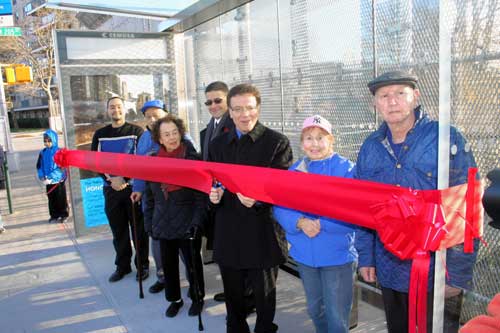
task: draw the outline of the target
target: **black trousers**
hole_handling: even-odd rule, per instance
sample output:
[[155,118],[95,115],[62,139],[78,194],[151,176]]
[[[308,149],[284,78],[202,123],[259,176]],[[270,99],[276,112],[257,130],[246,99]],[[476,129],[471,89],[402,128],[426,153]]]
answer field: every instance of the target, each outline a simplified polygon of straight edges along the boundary
[[55,184],[46,185],[46,189],[48,197],[49,213],[51,218],[54,219],[60,218],[65,218],[69,216],[68,209],[67,197],[66,192],[65,181]]
[[[130,268],[132,255],[131,238],[134,242],[134,246],[136,250],[136,255],[134,261],[136,267],[149,268],[149,239],[145,231],[144,226],[142,210],[137,203],[134,203],[135,217],[137,228],[137,236],[139,244],[135,244],[134,236],[134,229],[132,213],[132,203],[130,199],[131,190],[130,186],[121,191],[115,191],[109,186],[104,186],[105,208],[105,212],[109,222],[113,237],[113,243],[116,254],[115,263],[118,269],[127,270]],[[137,262],[137,251],[140,251],[140,256],[141,262],[139,266]],[[129,233],[132,232],[132,237]]]
[[200,252],[201,250],[201,239],[197,239],[193,241],[195,250],[194,255],[194,263],[190,240],[180,239],[168,240],[164,239],[160,239],[161,256],[165,279],[165,297],[168,302],[174,302],[182,298],[181,295],[179,267],[179,250],[181,251],[186,267],[187,278],[189,282],[189,290],[188,295],[194,301],[194,292],[195,288],[194,279],[193,268],[196,269],[199,296],[198,300],[203,300],[205,293],[204,278],[202,261]]
[[[388,330],[389,333],[403,333],[408,332],[408,312],[409,308],[408,297],[408,293],[399,292],[392,289],[382,287],[382,291]],[[443,333],[457,333],[459,328],[459,322],[463,298],[463,293],[445,300],[444,319],[444,324]],[[427,332],[432,332],[433,304],[433,292],[428,293],[427,306]]]
[[278,274],[278,266],[266,269],[237,269],[225,266],[220,266],[221,273],[224,289],[227,314],[227,333],[246,333],[250,332],[246,319],[247,310],[246,308],[245,293],[246,285],[245,280],[247,280],[253,290],[257,315],[256,323],[254,332],[259,333],[272,333],[278,331],[278,326],[273,323],[276,306],[276,282]]

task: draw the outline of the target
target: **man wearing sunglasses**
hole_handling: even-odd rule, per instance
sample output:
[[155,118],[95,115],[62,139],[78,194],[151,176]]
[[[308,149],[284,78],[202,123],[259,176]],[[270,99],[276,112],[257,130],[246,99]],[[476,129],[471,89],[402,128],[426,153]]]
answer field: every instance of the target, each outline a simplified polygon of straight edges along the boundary
[[222,133],[227,132],[233,128],[234,128],[234,124],[228,113],[228,108],[226,98],[229,90],[227,85],[224,82],[216,81],[211,83],[206,87],[205,92],[206,101],[204,103],[208,110],[211,116],[211,118],[206,128],[200,132],[200,142],[203,158],[203,160],[207,160],[208,156],[208,148],[210,141]]
[[[206,128],[200,132],[200,145],[204,162],[208,159],[208,146],[211,141],[222,133],[227,132],[234,128],[234,124],[228,113],[228,107],[226,98],[229,90],[227,85],[223,82],[219,81],[214,81],[207,86],[205,90],[205,95],[206,99],[204,103],[208,110],[211,116],[211,118]],[[213,210],[209,210],[207,215],[206,228],[206,236],[207,238],[206,249],[210,251],[213,250],[214,213],[213,215]],[[215,295],[213,300],[220,302],[225,302],[224,292]],[[211,257],[210,260],[204,260],[207,261],[211,261]]]

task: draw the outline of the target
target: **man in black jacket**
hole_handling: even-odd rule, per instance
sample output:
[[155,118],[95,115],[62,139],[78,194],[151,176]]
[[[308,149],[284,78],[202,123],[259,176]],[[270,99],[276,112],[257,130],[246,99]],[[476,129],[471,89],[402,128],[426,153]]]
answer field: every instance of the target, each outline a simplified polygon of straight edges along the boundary
[[[272,205],[257,201],[240,193],[233,193],[223,189],[223,185],[211,189],[210,200],[215,206],[215,221],[214,259],[220,266],[226,300],[227,318],[227,333],[243,333],[250,332],[246,319],[246,313],[244,297],[244,280],[248,279],[254,291],[257,313],[255,333],[277,332],[278,326],[273,323],[276,304],[276,282],[279,265],[286,261],[287,253],[287,245],[283,231],[272,215]],[[283,169],[287,169],[292,161],[292,151],[287,137],[266,127],[259,122],[261,98],[257,88],[248,84],[240,84],[231,89],[227,97],[230,115],[234,122],[236,128],[213,139],[209,146],[209,161]]]
[[[211,83],[206,87],[205,92],[206,101],[204,103],[212,117],[207,125],[207,127],[200,132],[200,143],[202,155],[204,161],[208,160],[208,148],[209,144],[213,139],[221,134],[229,131],[234,128],[234,124],[232,120],[229,116],[227,102],[228,87],[224,82],[216,81]],[[213,250],[213,237],[215,218],[213,209],[208,209],[207,220],[205,224],[205,235],[207,240],[206,245],[206,250],[210,251]],[[214,300],[220,302],[224,302],[225,300],[223,291],[214,295]],[[211,252],[210,254],[209,258],[211,258]]]
[[[131,272],[132,249],[130,243],[129,224],[132,234],[134,233],[132,219],[132,209],[135,210],[139,251],[134,241],[136,252],[140,251],[141,264],[137,262],[137,254],[135,262],[138,272],[136,277],[137,281],[140,273],[144,281],[149,275],[149,240],[144,228],[142,210],[138,207],[138,203],[134,203],[129,199],[132,192],[129,179],[120,176],[103,174],[104,184],[103,190],[105,201],[105,211],[113,236],[113,243],[116,254],[115,261],[116,269],[109,278],[109,282],[115,282],[120,280],[127,274]],[[132,154],[136,153],[137,142],[144,130],[140,127],[125,121],[125,110],[123,101],[120,97],[116,96],[107,100],[107,112],[112,121],[111,124],[97,130],[93,135],[91,150],[96,151]]]
[[227,85],[224,82],[216,81],[211,83],[206,87],[205,92],[206,101],[203,103],[206,105],[209,112],[212,117],[207,125],[207,127],[200,132],[200,143],[204,161],[208,160],[208,148],[209,144],[213,139],[221,134],[229,131],[234,128],[234,124],[228,113],[227,96],[229,90]]

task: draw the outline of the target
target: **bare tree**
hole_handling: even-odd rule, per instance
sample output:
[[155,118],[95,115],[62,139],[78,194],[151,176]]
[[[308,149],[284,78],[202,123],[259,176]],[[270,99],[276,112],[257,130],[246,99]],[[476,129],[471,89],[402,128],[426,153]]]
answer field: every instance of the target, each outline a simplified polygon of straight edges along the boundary
[[23,35],[12,39],[13,58],[11,62],[25,64],[31,66],[33,74],[33,82],[30,84],[20,85],[15,87],[15,91],[26,94],[39,97],[44,94],[47,98],[49,111],[49,127],[58,131],[62,130],[62,123],[58,98],[58,92],[56,87],[51,84],[55,75],[55,59],[53,35],[53,29],[71,29],[77,26],[77,21],[73,12],[53,10],[44,8],[40,8],[34,15],[25,19],[22,24]]

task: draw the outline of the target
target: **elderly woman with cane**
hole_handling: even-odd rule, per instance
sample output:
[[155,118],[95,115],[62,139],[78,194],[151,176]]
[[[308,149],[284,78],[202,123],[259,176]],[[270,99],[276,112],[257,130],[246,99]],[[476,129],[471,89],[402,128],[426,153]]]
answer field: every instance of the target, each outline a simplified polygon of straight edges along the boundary
[[[207,198],[202,192],[172,184],[151,182],[147,182],[145,192],[146,199],[145,216],[145,223],[151,223],[152,237],[160,240],[161,254],[165,277],[165,297],[170,304],[164,314],[168,317],[175,317],[184,303],[181,296],[179,272],[179,249],[185,260],[190,288],[189,295],[193,301],[188,313],[190,317],[199,315],[203,309],[204,287],[203,270],[200,252],[201,246],[201,241],[199,229],[204,218]],[[186,130],[182,120],[170,114],[155,123],[152,129],[153,140],[160,144],[160,148],[156,156],[161,157],[197,160],[201,159],[192,144],[184,139]]]

